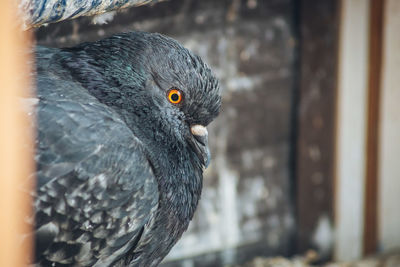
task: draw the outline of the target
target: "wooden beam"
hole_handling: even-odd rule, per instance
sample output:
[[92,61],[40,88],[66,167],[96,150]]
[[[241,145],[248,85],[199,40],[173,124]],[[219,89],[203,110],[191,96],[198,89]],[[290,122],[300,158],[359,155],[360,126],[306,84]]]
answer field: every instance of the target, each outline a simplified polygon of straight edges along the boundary
[[381,75],[382,62],[383,20],[384,0],[371,0],[370,9],[369,32],[368,87],[367,130],[366,145],[366,172],[365,185],[364,206],[365,204],[364,218],[363,250],[364,254],[370,254],[376,252],[377,248],[377,210],[378,174],[378,153],[380,97]]
[[[338,25],[338,1],[330,0],[325,1],[313,0],[301,0],[299,23],[300,27],[300,75],[299,79],[300,85],[298,98],[296,178],[298,230],[297,247],[297,252],[301,253],[310,248],[316,249],[323,258],[329,258],[331,254],[333,233],[332,229],[333,223],[333,189],[334,169],[336,96]],[[321,238],[321,232],[326,230],[328,236]]]
[[399,30],[400,28],[400,1],[396,0],[385,0],[384,9],[384,22],[382,70],[382,81],[381,94],[380,117],[379,148],[379,191],[378,195],[379,231],[379,249],[384,251],[393,250],[400,247],[400,230],[399,232],[400,218],[399,206],[400,200],[400,166],[399,162],[400,146],[399,138],[400,134],[400,107],[399,103],[400,95],[400,77],[399,73],[400,65],[400,52],[399,54],[400,40]]
[[0,266],[11,266],[15,267],[26,266],[31,256],[31,243],[24,235],[29,236],[30,230],[25,220],[31,216],[30,208],[31,204],[30,193],[32,180],[29,176],[32,172],[32,137],[27,115],[22,112],[20,105],[22,96],[26,96],[28,87],[29,67],[27,54],[29,41],[25,33],[19,31],[21,25],[17,25],[18,18],[14,0],[2,0],[0,6],[0,123],[0,235],[1,239],[0,246]]

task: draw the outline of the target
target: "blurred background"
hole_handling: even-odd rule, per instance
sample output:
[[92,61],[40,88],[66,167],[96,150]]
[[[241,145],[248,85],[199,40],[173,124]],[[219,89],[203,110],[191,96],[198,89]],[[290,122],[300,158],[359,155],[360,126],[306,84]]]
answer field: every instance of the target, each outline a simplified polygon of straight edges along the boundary
[[[95,22],[107,19],[107,24],[93,25],[93,18],[86,17],[38,28],[35,32],[37,44],[49,46],[70,46],[81,42],[96,40],[115,33],[134,30],[163,33],[176,39],[203,58],[210,66],[220,80],[223,98],[221,115],[209,126],[212,163],[205,173],[204,186],[200,203],[189,229],[164,261],[166,266],[222,266],[226,264],[243,263],[258,255],[290,255],[295,252],[298,229],[296,200],[295,163],[297,87],[299,76],[299,33],[297,12],[298,4],[289,0],[256,1],[170,0],[148,6],[138,7],[96,17]],[[324,38],[333,38],[329,41],[333,54],[335,44],[333,37],[334,19],[329,17],[332,37],[327,33]],[[330,210],[324,210],[327,226],[330,233]],[[331,3],[325,12],[331,16],[329,8],[336,8]]]
[[56,47],[72,46],[81,42],[97,40],[116,33],[135,30],[162,33],[176,39],[203,58],[211,67],[221,82],[223,105],[221,115],[209,126],[212,163],[205,173],[202,199],[189,229],[164,261],[163,266],[211,266],[242,265],[257,257],[280,256],[290,257],[313,253],[312,260],[318,263],[331,260],[352,261],[377,252],[388,252],[400,247],[400,104],[400,33],[400,1],[396,0],[201,0],[169,0],[107,13],[93,17],[84,17],[43,26],[33,29],[37,44]]

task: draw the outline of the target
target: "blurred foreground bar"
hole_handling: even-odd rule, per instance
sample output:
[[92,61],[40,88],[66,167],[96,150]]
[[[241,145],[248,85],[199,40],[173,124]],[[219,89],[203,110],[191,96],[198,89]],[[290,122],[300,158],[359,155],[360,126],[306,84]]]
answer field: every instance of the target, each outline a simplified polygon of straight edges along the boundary
[[21,2],[19,7],[23,18],[23,28],[27,29],[40,26],[44,24],[57,22],[82,16],[88,16],[100,14],[116,10],[134,6],[138,6],[163,1],[161,0],[87,0],[75,1],[53,0],[20,0]]
[[31,201],[29,193],[33,179],[28,177],[32,172],[32,153],[33,147],[30,123],[27,115],[21,109],[21,97],[28,97],[29,80],[29,60],[26,53],[29,43],[27,32],[21,32],[17,24],[17,11],[14,0],[2,0],[0,6],[0,94],[0,235],[1,239],[0,246],[0,266],[8,266],[13,267],[26,266],[31,256],[32,247],[29,239],[30,229],[26,222],[31,216]]

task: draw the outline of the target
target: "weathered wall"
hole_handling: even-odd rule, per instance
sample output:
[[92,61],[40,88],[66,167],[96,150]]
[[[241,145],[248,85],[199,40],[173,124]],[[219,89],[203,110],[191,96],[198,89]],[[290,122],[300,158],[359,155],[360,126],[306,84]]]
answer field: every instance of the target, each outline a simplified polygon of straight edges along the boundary
[[337,71],[337,48],[339,1],[333,0],[302,0],[298,9],[299,19],[298,23],[300,39],[299,52],[299,70],[298,87],[296,99],[297,105],[297,129],[295,135],[297,141],[296,154],[296,200],[297,226],[297,253],[303,253],[311,248],[318,252],[320,261],[331,257],[334,238],[334,220],[333,193],[335,162],[335,139]]
[[79,42],[98,39],[116,32],[132,30],[157,31],[173,37],[201,56],[209,63],[220,80],[223,91],[223,108],[220,116],[210,127],[210,142],[213,160],[204,178],[204,189],[199,207],[188,231],[168,256],[166,266],[177,266],[175,261],[186,257],[181,266],[215,266],[244,261],[257,255],[289,254],[292,249],[295,226],[291,174],[292,150],[291,131],[294,79],[295,41],[292,28],[293,5],[291,0],[204,1],[171,0],[148,7],[133,8],[109,17],[111,21],[106,25],[91,25],[88,17],[40,28],[35,32],[39,44],[58,46],[72,45]]

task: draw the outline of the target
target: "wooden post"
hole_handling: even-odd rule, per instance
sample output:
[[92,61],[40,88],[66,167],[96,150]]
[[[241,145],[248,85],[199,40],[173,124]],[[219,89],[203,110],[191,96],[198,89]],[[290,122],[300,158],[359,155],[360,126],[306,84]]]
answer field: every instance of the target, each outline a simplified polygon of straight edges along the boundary
[[378,178],[378,154],[379,124],[381,73],[382,60],[383,20],[384,0],[371,0],[370,8],[369,35],[368,93],[367,125],[366,150],[366,173],[364,203],[365,203],[364,218],[363,250],[364,254],[368,254],[375,253],[377,249],[377,233],[378,229],[377,208]]
[[331,0],[324,1],[312,0],[301,1],[300,8],[300,68],[298,105],[296,183],[298,223],[297,253],[301,253],[309,249],[316,249],[323,259],[330,258],[332,251],[333,233],[321,240],[319,232],[325,227],[333,227],[333,191],[334,169],[336,98],[338,27],[338,2]]
[[0,266],[8,266],[13,267],[26,266],[31,255],[31,243],[22,235],[29,236],[30,229],[25,221],[30,215],[31,200],[28,193],[31,187],[32,179],[27,178],[32,172],[32,138],[27,115],[22,112],[19,98],[27,95],[29,68],[26,53],[29,41],[25,33],[21,32],[16,11],[16,5],[14,0],[2,0],[0,4],[0,121],[0,235],[1,239],[0,246]]
[[379,125],[378,166],[378,205],[377,212],[379,220],[377,224],[378,231],[379,249],[385,251],[394,250],[400,246],[400,233],[399,229],[400,221],[400,214],[399,210],[400,196],[399,192],[400,186],[400,167],[398,157],[400,153],[400,144],[399,140],[400,132],[400,106],[398,101],[400,98],[400,78],[399,74],[400,66],[400,55],[399,51],[400,43],[400,37],[399,33],[400,23],[400,1],[396,0],[385,0],[384,3],[382,53],[382,66],[379,115]]

